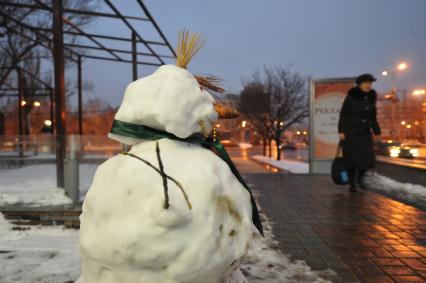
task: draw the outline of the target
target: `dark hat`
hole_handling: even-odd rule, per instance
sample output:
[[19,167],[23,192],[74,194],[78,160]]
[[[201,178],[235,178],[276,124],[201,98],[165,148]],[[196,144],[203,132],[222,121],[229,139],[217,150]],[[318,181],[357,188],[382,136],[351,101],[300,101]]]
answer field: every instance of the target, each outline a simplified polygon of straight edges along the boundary
[[376,81],[376,80],[373,75],[369,74],[363,74],[359,76],[356,79],[356,84],[359,85],[364,82],[372,82]]

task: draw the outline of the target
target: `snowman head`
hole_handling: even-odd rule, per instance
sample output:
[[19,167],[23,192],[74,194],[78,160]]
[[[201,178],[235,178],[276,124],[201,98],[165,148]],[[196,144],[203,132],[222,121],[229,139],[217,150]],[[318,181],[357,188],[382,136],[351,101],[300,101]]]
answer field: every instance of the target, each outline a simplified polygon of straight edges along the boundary
[[[183,32],[180,37],[177,52],[177,65],[164,65],[160,67],[152,74],[131,83],[127,86],[122,103],[115,117],[116,120],[139,125],[147,126],[154,129],[170,133],[180,138],[185,138],[199,132],[209,133],[212,129],[212,124],[219,118],[214,105],[215,101],[208,90],[224,91],[214,85],[215,81],[205,77],[193,76],[186,68],[189,62],[202,45],[197,34],[190,36],[188,32]],[[137,144],[141,139],[125,137],[110,132],[109,137],[127,144]]]

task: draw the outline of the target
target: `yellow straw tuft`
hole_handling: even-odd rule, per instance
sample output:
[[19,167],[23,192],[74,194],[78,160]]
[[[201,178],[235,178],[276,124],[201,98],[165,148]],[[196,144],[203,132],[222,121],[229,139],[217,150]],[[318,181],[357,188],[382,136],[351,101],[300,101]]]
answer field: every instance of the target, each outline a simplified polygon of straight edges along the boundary
[[176,52],[177,54],[176,65],[183,68],[187,68],[187,66],[195,54],[203,47],[205,42],[201,40],[200,34],[196,33],[190,34],[189,31],[184,30],[184,31],[179,32],[178,40],[178,44]]

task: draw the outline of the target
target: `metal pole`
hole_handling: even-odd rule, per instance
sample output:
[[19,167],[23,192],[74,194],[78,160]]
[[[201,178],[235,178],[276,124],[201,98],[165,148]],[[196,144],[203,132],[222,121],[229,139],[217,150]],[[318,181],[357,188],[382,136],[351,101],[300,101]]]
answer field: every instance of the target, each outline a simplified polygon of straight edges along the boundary
[[77,65],[78,67],[78,118],[79,134],[80,136],[83,135],[83,122],[82,103],[82,68],[81,64],[82,64],[80,55],[78,55]]
[[55,77],[55,111],[56,121],[55,125],[56,135],[56,155],[57,177],[57,186],[64,188],[64,162],[66,150],[66,122],[65,99],[65,89],[64,66],[64,54],[63,47],[64,49],[63,34],[62,9],[62,0],[53,0],[52,4],[53,17],[52,21],[53,41],[53,53]]
[[136,38],[136,34],[133,30],[132,33],[132,75],[133,81],[136,81],[137,79],[137,51]]
[[52,124],[51,128],[52,130],[51,134],[53,134],[54,133],[53,128],[54,130],[53,124],[54,126],[54,102],[53,93],[53,89],[49,89],[49,93],[50,107],[50,116],[51,126]]
[[23,76],[21,68],[18,67],[17,69],[18,79],[18,134],[21,139],[22,133],[22,104],[21,106],[23,95],[24,97],[24,85]]
[[21,106],[23,95],[24,97],[24,80],[22,70],[19,66],[17,69],[18,81],[18,148],[20,157],[24,156],[23,155],[22,132],[22,104]]

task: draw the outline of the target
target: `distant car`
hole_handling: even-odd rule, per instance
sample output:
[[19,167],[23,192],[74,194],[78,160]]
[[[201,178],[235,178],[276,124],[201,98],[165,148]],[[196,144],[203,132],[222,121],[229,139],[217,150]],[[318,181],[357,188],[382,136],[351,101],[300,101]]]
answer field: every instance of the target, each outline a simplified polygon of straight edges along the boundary
[[282,148],[285,150],[297,150],[297,147],[295,143],[291,142],[287,142]]
[[392,140],[386,140],[388,141],[383,141],[375,142],[375,151],[377,155],[381,155],[393,157],[399,157],[399,152],[400,143]]
[[403,143],[405,144],[401,144],[399,157],[404,158],[415,158],[420,157],[420,153],[422,149],[423,148],[425,147],[420,144],[407,144]]
[[416,158],[420,156],[420,152],[425,148],[420,144],[416,143],[412,144],[402,144],[398,142],[395,142],[391,140],[387,140],[389,141],[375,143],[375,150],[376,154],[381,155],[393,157],[412,159],[410,158]]

